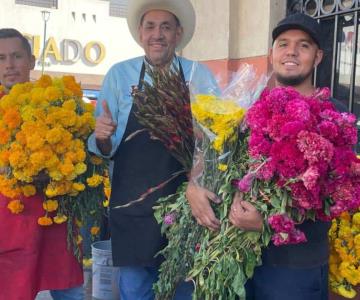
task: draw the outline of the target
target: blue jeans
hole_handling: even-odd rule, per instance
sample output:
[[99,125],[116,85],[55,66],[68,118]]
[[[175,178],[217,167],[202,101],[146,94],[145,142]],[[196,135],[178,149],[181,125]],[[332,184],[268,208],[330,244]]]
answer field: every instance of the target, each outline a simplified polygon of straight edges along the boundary
[[246,283],[246,300],[328,300],[328,265],[324,265],[322,266],[307,268],[293,268],[273,266],[260,266],[255,269],[253,278]]
[[60,290],[51,290],[50,293],[53,299],[56,300],[84,300],[85,298],[84,289],[82,285],[77,287]]
[[[158,280],[158,269],[154,267],[120,267],[119,285],[120,297],[121,300],[153,300],[155,296],[152,287],[154,283]],[[175,295],[173,300],[192,300],[193,284],[190,282],[183,282],[177,287]]]

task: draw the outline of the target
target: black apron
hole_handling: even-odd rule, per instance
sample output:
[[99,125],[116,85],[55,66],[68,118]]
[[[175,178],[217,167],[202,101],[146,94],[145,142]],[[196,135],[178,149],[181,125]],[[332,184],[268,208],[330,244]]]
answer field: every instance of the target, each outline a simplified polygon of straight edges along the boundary
[[[161,263],[162,257],[154,257],[158,251],[166,246],[167,241],[160,231],[161,227],[153,216],[153,207],[159,198],[175,193],[180,184],[187,180],[185,175],[180,175],[160,189],[150,194],[142,201],[125,208],[113,208],[117,206],[126,204],[138,198],[150,188],[158,185],[167,180],[175,173],[183,169],[181,165],[168,151],[160,141],[150,139],[149,133],[145,130],[126,141],[127,137],[136,131],[144,128],[138,121],[134,113],[137,105],[132,105],[124,135],[119,147],[114,156],[114,168],[112,182],[112,189],[110,201],[110,222],[112,245],[113,262],[115,266],[155,266]],[[143,63],[139,79],[138,89],[141,89],[145,74],[145,64]],[[183,71],[179,61],[179,68],[182,79],[185,83]]]

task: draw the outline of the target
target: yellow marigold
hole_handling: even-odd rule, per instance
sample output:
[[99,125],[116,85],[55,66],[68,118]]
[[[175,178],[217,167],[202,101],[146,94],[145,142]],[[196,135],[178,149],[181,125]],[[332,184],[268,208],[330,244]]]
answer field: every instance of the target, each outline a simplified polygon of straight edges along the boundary
[[354,214],[352,218],[352,222],[357,225],[360,225],[360,212],[358,212]]
[[90,231],[91,235],[97,235],[100,231],[100,227],[96,226],[92,226],[94,227],[91,227]]
[[72,92],[74,96],[82,97],[82,91],[80,85],[76,82],[74,77],[72,76],[63,76],[62,79],[64,86]]
[[85,190],[85,186],[84,184],[79,182],[80,183],[75,182],[74,184],[73,182],[73,189],[80,192],[80,191],[84,191]]
[[43,209],[48,212],[52,212],[57,210],[58,208],[58,201],[56,200],[47,200],[43,202]]
[[45,90],[45,98],[49,101],[53,101],[58,100],[62,97],[61,92],[58,87],[52,86],[48,86]]
[[74,165],[70,162],[64,162],[64,163],[60,165],[60,171],[64,176],[68,176],[69,175],[75,171],[75,169]]
[[64,101],[64,103],[62,105],[63,108],[70,111],[75,111],[76,107],[77,107],[76,102],[74,99],[70,99],[66,101]]
[[103,202],[103,207],[105,207],[105,208],[109,206],[109,200],[107,199],[106,198]]
[[60,171],[56,169],[57,170],[51,170],[49,173],[50,178],[56,181],[58,181],[62,180],[64,176],[63,175]]
[[34,132],[26,137],[27,141],[26,147],[27,146],[30,150],[34,151],[39,149],[43,147],[45,142],[43,135],[38,132]]
[[80,175],[86,172],[87,168],[86,164],[84,163],[77,163],[75,166],[75,173],[78,175]]
[[51,129],[46,133],[46,140],[51,144],[55,144],[61,141],[62,140],[62,136],[64,131],[64,129],[60,127],[56,127]]
[[218,168],[219,170],[224,172],[227,171],[228,167],[226,164],[220,164],[222,163],[218,164]]
[[36,187],[33,185],[26,185],[22,187],[22,191],[24,195],[25,196],[27,197],[32,196],[36,194]]
[[57,214],[53,219],[56,224],[61,224],[67,221],[67,219],[68,219],[66,215],[61,214]]
[[43,104],[46,99],[45,96],[44,91],[45,91],[43,87],[36,87],[38,88],[34,88],[31,92],[31,104],[35,106]]
[[83,239],[81,235],[79,233],[76,238],[76,242],[78,246],[79,245],[82,243]]
[[337,288],[337,293],[345,298],[351,299],[355,297],[357,293],[356,292],[353,288],[347,286],[341,285]]
[[103,161],[104,160],[100,157],[93,155],[91,155],[90,160],[91,163],[95,165],[100,165]]
[[88,268],[92,266],[92,259],[90,258],[84,258],[83,261],[83,267]]
[[102,183],[103,181],[103,177],[97,174],[94,174],[94,175],[86,180],[88,185],[91,187],[96,187]]
[[7,207],[13,214],[17,214],[21,213],[24,209],[24,207],[23,203],[19,200],[12,200],[8,203]]
[[37,222],[38,222],[39,225],[44,226],[49,226],[53,224],[53,222],[51,218],[46,216],[42,216],[44,217],[39,217]]
[[23,146],[27,145],[26,144],[26,136],[24,132],[23,131],[19,131],[17,132],[15,137],[17,142],[18,142]]

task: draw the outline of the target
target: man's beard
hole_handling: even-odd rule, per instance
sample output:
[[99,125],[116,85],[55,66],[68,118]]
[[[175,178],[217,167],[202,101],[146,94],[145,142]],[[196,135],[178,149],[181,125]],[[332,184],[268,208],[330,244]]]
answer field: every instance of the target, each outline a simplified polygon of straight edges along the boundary
[[281,85],[286,86],[297,86],[301,84],[310,77],[312,76],[312,70],[310,73],[302,75],[292,76],[282,76],[281,74],[277,73],[275,73],[275,77],[276,79]]

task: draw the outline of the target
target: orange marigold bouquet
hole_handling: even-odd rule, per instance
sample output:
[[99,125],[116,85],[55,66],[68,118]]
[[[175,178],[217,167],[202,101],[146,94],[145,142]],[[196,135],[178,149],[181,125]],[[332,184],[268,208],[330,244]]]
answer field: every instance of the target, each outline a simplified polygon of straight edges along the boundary
[[93,227],[97,227],[103,211],[102,204],[105,199],[105,193],[107,162],[87,152],[86,143],[87,138],[94,129],[95,121],[93,114],[93,106],[82,101],[82,89],[72,76],[65,76],[61,78],[52,78],[45,75],[35,82],[29,82],[15,85],[8,94],[3,96],[0,101],[0,167],[2,171],[0,175],[0,192],[10,200],[7,206],[12,213],[17,214],[27,209],[21,199],[38,194],[44,194],[43,201],[44,215],[38,219],[38,224],[44,226],[68,222],[68,241],[74,246],[75,254],[79,254],[78,244],[80,239],[77,228],[86,219],[93,217]]

